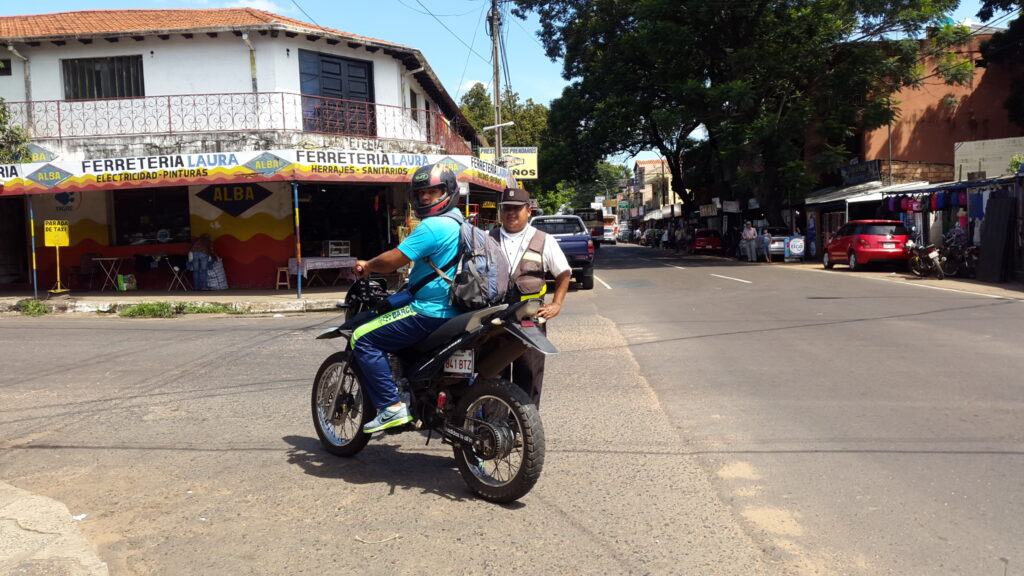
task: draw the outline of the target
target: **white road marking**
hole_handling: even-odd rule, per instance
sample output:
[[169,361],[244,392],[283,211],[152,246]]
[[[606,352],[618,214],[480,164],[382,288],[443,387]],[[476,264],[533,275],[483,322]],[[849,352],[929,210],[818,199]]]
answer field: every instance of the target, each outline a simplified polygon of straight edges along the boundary
[[731,280],[739,282],[751,284],[753,282],[751,281],[746,280],[715,274],[710,274],[710,276]]
[[674,268],[681,270],[685,270],[688,268],[672,265],[666,265],[666,266]]
[[604,281],[595,275],[594,279],[601,283],[604,287],[610,290],[614,289]]

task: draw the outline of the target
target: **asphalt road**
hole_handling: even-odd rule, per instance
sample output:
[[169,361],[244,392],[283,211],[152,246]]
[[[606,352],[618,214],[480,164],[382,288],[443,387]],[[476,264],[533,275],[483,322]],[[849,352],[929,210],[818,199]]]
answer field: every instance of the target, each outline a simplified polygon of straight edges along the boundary
[[498,506],[473,499],[455,470],[450,448],[413,433],[376,439],[354,459],[337,459],[320,450],[309,416],[309,391],[318,363],[335,348],[312,337],[336,317],[326,314],[133,320],[90,317],[0,318],[0,482],[65,503],[112,574],[642,574],[1019,574],[1024,560],[1024,461],[1020,302],[880,281],[876,275],[666,256],[649,248],[602,247],[596,289],[573,292],[549,332],[562,354],[549,359],[542,412],[548,449],[544,472],[536,488],[516,505]]
[[282,317],[188,317],[172,320],[136,320],[89,317],[0,318],[0,341],[4,368],[0,376],[0,482],[64,503],[113,575],[362,574],[765,574],[776,573],[718,495],[710,477],[684,447],[610,320],[593,315],[595,291],[573,293],[573,305],[550,330],[562,353],[548,364],[543,410],[548,449],[544,472],[535,489],[515,505],[498,506],[473,498],[456,471],[450,448],[416,433],[377,438],[354,459],[336,459],[320,449],[309,415],[309,394],[315,370],[335,345],[312,337],[336,316],[316,313]]
[[952,283],[889,281],[903,274],[883,269],[869,274],[795,266],[739,263],[697,258],[680,261],[653,250],[634,247],[603,247],[596,305],[626,339],[644,377],[657,394],[686,451],[697,456],[740,522],[770,557],[811,574],[1024,574],[1024,355],[1021,350],[1024,302],[949,290],[972,288]]

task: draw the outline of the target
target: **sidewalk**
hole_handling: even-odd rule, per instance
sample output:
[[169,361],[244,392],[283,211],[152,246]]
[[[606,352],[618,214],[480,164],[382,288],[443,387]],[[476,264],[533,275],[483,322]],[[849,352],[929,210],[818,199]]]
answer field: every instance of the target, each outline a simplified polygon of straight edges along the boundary
[[[103,291],[71,292],[51,295],[47,292],[40,292],[40,300],[55,313],[84,313],[113,312],[117,309],[146,302],[162,302],[215,303],[224,305],[238,311],[254,313],[275,313],[321,311],[335,310],[338,302],[343,301],[347,293],[347,287],[318,287],[304,288],[299,299],[295,290],[252,290],[232,289],[220,291],[178,291],[172,292],[153,290],[122,292]],[[0,313],[17,311],[17,302],[34,296],[30,289],[26,292],[0,293]]]

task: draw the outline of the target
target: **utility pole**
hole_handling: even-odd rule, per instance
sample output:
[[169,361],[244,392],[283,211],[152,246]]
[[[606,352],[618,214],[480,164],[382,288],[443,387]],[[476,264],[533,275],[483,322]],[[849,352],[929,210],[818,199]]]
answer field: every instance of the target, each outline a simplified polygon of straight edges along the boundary
[[488,18],[492,40],[492,52],[494,103],[495,145],[495,163],[499,166],[504,166],[502,155],[502,128],[500,74],[500,35],[501,17],[499,9],[499,0],[492,0],[490,12]]

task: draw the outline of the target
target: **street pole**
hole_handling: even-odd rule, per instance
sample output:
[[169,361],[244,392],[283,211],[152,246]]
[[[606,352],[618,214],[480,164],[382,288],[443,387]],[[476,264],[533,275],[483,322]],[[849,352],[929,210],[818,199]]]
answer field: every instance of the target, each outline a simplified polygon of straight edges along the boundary
[[500,61],[500,22],[499,0],[492,0],[492,4],[489,19],[492,41],[492,55],[494,99],[495,149],[495,164],[503,167],[502,152],[502,137],[501,126],[502,122],[501,107]]

